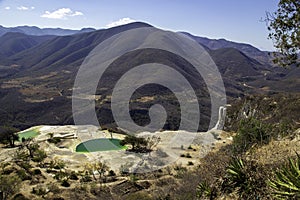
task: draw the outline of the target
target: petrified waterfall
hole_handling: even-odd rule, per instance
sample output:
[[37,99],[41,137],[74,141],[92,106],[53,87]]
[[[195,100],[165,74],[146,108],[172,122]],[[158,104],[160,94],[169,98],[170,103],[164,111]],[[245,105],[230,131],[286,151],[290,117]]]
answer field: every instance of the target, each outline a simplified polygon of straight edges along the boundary
[[225,121],[226,112],[226,108],[225,106],[221,106],[220,105],[219,110],[218,120],[214,128],[211,129],[213,130],[221,130],[223,128]]

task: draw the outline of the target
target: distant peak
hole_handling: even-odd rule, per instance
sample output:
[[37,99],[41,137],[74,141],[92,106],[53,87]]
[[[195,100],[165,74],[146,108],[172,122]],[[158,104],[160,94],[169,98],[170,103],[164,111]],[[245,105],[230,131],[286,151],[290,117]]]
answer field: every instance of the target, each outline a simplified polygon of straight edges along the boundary
[[[136,27],[134,28],[141,27],[153,27],[153,26],[145,22],[132,22],[130,23],[121,25],[112,27],[111,28],[126,27]],[[110,29],[109,27],[108,29]]]

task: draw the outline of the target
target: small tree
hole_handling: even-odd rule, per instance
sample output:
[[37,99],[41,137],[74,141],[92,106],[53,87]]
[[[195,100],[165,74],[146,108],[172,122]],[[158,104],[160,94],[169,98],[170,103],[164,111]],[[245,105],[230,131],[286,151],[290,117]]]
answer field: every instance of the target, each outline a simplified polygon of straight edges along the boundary
[[17,133],[19,130],[13,127],[3,126],[1,127],[0,128],[0,142],[5,144],[9,144],[11,148],[12,147],[15,147],[15,140],[16,142],[19,138],[18,134]]
[[0,199],[6,200],[11,196],[18,192],[20,188],[21,180],[18,176],[14,175],[1,175],[0,173]]
[[113,130],[112,129],[108,129],[109,134],[110,132],[111,139],[113,139]]
[[132,148],[131,147],[131,151],[138,152],[144,149],[147,149],[147,144],[148,146],[147,140],[145,138],[141,138],[130,135],[127,135],[120,143],[121,145],[130,144]]
[[96,161],[98,162],[94,163],[94,167],[95,169],[99,174],[99,180],[102,180],[105,174],[109,169],[109,167],[104,163],[100,161]]
[[97,179],[95,175],[95,171],[97,171],[99,175],[99,181],[103,181],[102,180],[106,172],[108,172],[109,168],[106,164],[100,161],[96,161],[93,163],[88,163],[85,165],[85,169],[87,173],[93,176],[94,180],[98,180]]
[[34,154],[36,150],[37,151],[39,149],[39,145],[36,143],[34,143],[32,139],[28,139],[23,142],[24,146],[28,150],[30,158],[34,158]]
[[268,37],[273,40],[275,48],[279,50],[280,54],[276,56],[275,62],[284,66],[287,66],[293,64],[300,65],[299,61],[300,39],[300,0],[280,0],[279,2],[277,11],[273,13],[267,13],[266,21],[270,32]]
[[146,141],[147,143],[147,147],[148,149],[152,150],[158,145],[161,140],[161,138],[156,136],[151,136],[153,137],[147,137]]
[[39,145],[32,139],[27,139],[22,142],[21,150],[22,149],[26,149],[28,153],[28,155],[32,161],[37,162],[42,162],[47,156],[46,152],[43,150],[41,150]]

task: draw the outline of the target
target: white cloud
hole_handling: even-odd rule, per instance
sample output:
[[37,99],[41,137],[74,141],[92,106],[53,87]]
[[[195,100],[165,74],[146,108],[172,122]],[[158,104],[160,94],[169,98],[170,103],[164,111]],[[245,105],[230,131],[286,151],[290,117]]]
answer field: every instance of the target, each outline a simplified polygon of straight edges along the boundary
[[127,18],[122,18],[116,21],[110,23],[105,26],[107,28],[109,28],[122,25],[134,22],[136,22],[136,20],[126,17]]
[[16,8],[19,10],[29,10],[29,8],[25,6],[20,6]]
[[8,10],[12,9],[8,6],[4,8],[6,9],[4,10]]
[[69,8],[61,8],[52,12],[48,11],[44,11],[46,12],[40,16],[44,18],[55,19],[66,19],[68,17],[79,16],[83,15],[83,13],[78,11],[73,11]]
[[17,9],[22,11],[31,10],[35,9],[35,7],[31,6],[32,7],[20,6],[18,7],[17,8]]

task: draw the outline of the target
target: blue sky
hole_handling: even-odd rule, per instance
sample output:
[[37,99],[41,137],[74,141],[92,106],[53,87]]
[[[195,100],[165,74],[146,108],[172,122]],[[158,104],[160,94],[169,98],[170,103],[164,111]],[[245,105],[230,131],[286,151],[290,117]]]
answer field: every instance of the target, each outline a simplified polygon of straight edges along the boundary
[[23,25],[27,25],[43,27],[56,27],[78,29],[85,27],[103,28],[133,21],[142,21],[147,22],[159,28],[176,31],[186,31],[196,35],[219,39],[224,38],[233,41],[249,43],[263,50],[273,50],[272,42],[266,39],[268,32],[265,23],[260,21],[265,15],[265,11],[275,11],[279,0],[50,0],[0,0],[0,25],[8,27]]

